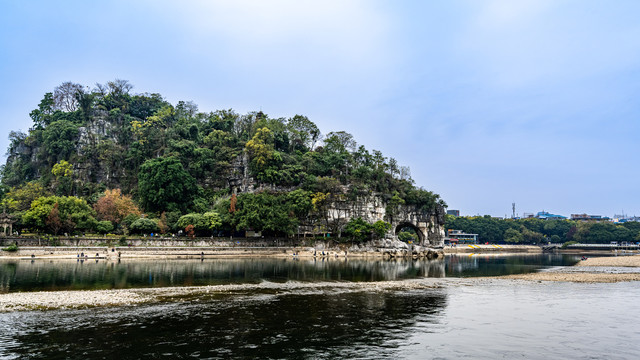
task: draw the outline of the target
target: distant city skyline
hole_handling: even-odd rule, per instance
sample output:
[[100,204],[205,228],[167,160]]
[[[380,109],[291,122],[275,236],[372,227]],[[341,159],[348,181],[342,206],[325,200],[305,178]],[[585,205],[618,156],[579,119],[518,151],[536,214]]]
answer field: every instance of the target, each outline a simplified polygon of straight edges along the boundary
[[[516,212],[514,217],[519,218],[525,217],[528,215],[535,215],[542,212],[545,212],[557,215],[562,215],[568,218],[572,215],[579,214],[587,214],[587,213],[579,211],[573,211],[569,213],[561,213],[544,209],[536,210],[532,210],[524,209],[526,210]],[[613,219],[616,218],[630,218],[639,217],[635,214],[630,214],[624,210],[619,212],[615,212],[611,214],[608,214],[600,212],[588,213],[590,215],[597,215],[606,216]],[[506,213],[502,215],[485,214],[475,213],[474,214],[468,213],[462,209],[456,209],[449,207],[447,211],[449,212],[453,211],[457,211],[459,216],[476,216],[491,215],[497,217],[510,218],[514,216],[513,213]]]
[[89,86],[118,78],[131,81],[135,92],[161,93],[169,102],[194,101],[203,112],[232,108],[240,113],[261,110],[273,117],[308,116],[325,133],[343,130],[352,134],[357,142],[397,160],[400,165],[409,166],[417,185],[440,194],[450,207],[464,214],[511,215],[511,202],[517,202],[518,212],[546,210],[558,214],[584,213],[611,216],[622,211],[640,216],[640,197],[638,156],[640,125],[640,21],[640,1],[553,0],[459,0],[434,2],[412,1],[179,1],[95,1],[3,1],[0,14],[0,145],[4,164],[9,131],[30,129],[29,112],[37,106],[44,94],[66,80]]

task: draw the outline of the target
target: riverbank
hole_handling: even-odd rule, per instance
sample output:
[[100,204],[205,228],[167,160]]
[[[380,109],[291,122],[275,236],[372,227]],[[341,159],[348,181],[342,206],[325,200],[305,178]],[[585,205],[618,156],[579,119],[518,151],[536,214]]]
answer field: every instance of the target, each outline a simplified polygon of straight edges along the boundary
[[483,253],[481,254],[490,253],[535,253],[537,254],[542,253],[542,247],[531,245],[508,245],[486,244],[480,244],[474,245],[468,244],[470,245],[460,245],[453,247],[449,246],[445,246],[443,250],[445,254],[468,254]]
[[586,283],[610,283],[632,281],[640,281],[640,255],[629,255],[627,256],[605,257],[597,257],[579,261],[575,266],[567,268],[560,268],[532,273],[502,276],[499,278],[532,281],[552,281]]
[[14,252],[0,252],[0,259],[28,259],[35,260],[76,259],[84,258],[113,260],[128,259],[198,259],[221,258],[336,258],[350,257],[355,258],[379,258],[388,257],[390,252],[396,249],[350,249],[330,248],[332,249],[305,247],[250,247],[246,246],[212,247],[115,247],[94,246],[90,247],[23,247]]
[[602,266],[625,267],[640,267],[640,255],[631,255],[627,256],[603,257],[595,257],[582,260],[575,265],[577,266]]
[[218,242],[202,245],[198,243],[177,242],[181,245],[159,246],[106,245],[102,244],[55,246],[20,246],[17,251],[0,251],[0,258],[16,259],[60,259],[83,258],[117,260],[125,258],[189,259],[224,258],[241,258],[245,257],[266,258],[272,257],[281,258],[293,257],[298,258],[343,258],[347,257],[362,258],[437,258],[445,255],[442,249],[409,245],[400,241],[384,240],[379,240],[361,244],[337,243],[318,241],[304,245],[298,244],[278,245],[278,243],[262,242]]

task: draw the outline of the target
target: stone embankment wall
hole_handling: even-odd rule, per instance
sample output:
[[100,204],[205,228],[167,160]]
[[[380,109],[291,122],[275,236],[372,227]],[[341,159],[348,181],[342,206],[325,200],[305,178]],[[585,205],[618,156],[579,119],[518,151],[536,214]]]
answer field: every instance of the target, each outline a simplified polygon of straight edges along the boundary
[[[277,247],[281,246],[290,247],[294,247],[302,245],[306,243],[311,243],[311,239],[306,240],[294,238],[202,238],[189,239],[184,237],[176,238],[169,237],[165,238],[157,237],[142,237],[140,238],[128,238],[119,246],[146,247]],[[0,238],[0,246],[5,247],[16,242],[19,247],[27,246],[31,247],[40,246],[62,246],[69,247],[104,246],[117,246],[120,240],[116,238],[91,238],[73,237],[65,238],[61,237],[56,239],[36,238],[18,237],[16,238]]]
[[434,258],[444,255],[442,250],[406,244],[400,241],[386,239],[359,244],[347,242],[338,243],[331,240],[303,239],[251,239],[241,238],[235,239],[215,238],[187,240],[183,238],[179,239],[129,239],[122,245],[116,240],[110,242],[105,239],[75,238],[48,240],[28,238],[1,238],[0,243],[1,248],[16,243],[20,246],[17,252],[0,251],[0,257],[46,257],[69,256],[73,257],[82,252],[91,256],[108,257],[120,251],[126,257],[162,256],[167,257],[197,257],[203,254],[207,257],[277,256],[326,257],[350,256],[395,258],[400,257]]

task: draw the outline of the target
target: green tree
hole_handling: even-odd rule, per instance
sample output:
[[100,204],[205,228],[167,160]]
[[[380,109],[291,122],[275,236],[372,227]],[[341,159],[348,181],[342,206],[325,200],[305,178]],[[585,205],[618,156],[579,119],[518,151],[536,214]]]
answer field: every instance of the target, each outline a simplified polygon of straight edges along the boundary
[[409,241],[414,242],[416,242],[418,239],[417,234],[407,231],[400,231],[398,234],[398,238],[400,241],[407,242],[408,244]]
[[264,192],[250,194],[240,194],[237,198],[236,211],[229,214],[232,227],[237,230],[250,230],[262,231],[268,235],[293,235],[298,231],[299,220],[295,213],[302,215],[300,205],[290,202],[291,198],[284,194]]
[[538,244],[543,241],[543,234],[539,232],[530,230],[525,226],[523,225],[520,231],[522,235],[523,239],[523,241],[527,243]]
[[373,225],[373,231],[376,237],[379,238],[383,238],[387,232],[391,229],[391,224],[381,220],[377,220]]
[[114,228],[113,224],[109,221],[107,220],[103,220],[105,221],[98,221],[96,224],[96,231],[101,234],[106,234],[112,231]]
[[166,211],[186,211],[193,203],[198,191],[195,179],[185,170],[181,162],[175,157],[163,157],[158,159],[147,160],[141,167],[138,175],[139,191],[140,199],[144,208],[149,211],[159,212]]
[[391,197],[391,198],[388,202],[386,207],[385,208],[385,216],[392,220],[393,222],[393,218],[398,214],[400,207],[400,206],[405,204],[405,200],[401,198],[397,192]]
[[291,143],[293,149],[299,148],[303,149],[307,148],[312,150],[319,139],[321,135],[320,131],[316,125],[305,116],[300,115],[296,115],[287,121],[287,127],[292,134]]
[[177,227],[183,230],[189,225],[194,225],[194,230],[198,231],[202,231],[208,229],[203,215],[198,213],[192,213],[181,216],[176,223]]
[[206,234],[211,234],[213,230],[219,228],[222,224],[221,218],[217,212],[213,211],[210,211],[203,214],[195,213],[191,213],[180,217],[177,222],[176,226],[184,230],[188,225],[193,225],[194,229],[197,233],[201,235]]
[[48,191],[38,182],[32,181],[24,184],[23,186],[11,188],[9,192],[4,197],[1,204],[8,212],[16,214],[25,212],[25,211],[29,210],[33,201],[40,197],[49,195]]
[[312,196],[311,192],[300,189],[295,190],[287,193],[285,201],[289,210],[293,215],[299,219],[306,219],[308,216],[310,211],[313,209]]
[[73,172],[71,164],[65,160],[61,160],[53,166],[51,173],[56,177],[55,187],[58,191],[56,192],[62,193],[67,195],[71,195],[72,189],[72,181]]
[[210,211],[203,214],[203,216],[204,222],[207,230],[212,231],[219,228],[222,224],[221,218],[219,214],[214,211]]
[[64,159],[69,159],[70,155],[75,151],[78,133],[78,127],[69,121],[65,120],[61,120],[49,124],[43,132],[43,148],[48,157],[51,164],[53,164],[59,160]]
[[272,131],[265,127],[264,127],[257,130],[253,138],[246,143],[245,148],[249,154],[252,160],[252,164],[256,170],[259,172],[265,169],[268,164],[275,157],[275,150],[273,144],[273,135]]
[[43,99],[39,104],[38,108],[34,110],[29,114],[34,123],[36,129],[40,129],[45,128],[49,123],[51,114],[53,113],[54,103],[53,93],[49,92],[50,93],[46,93]]
[[351,218],[344,228],[343,233],[357,242],[363,242],[367,240],[371,239],[373,230],[374,230],[373,226],[361,218]]
[[508,243],[519,243],[523,242],[523,235],[518,230],[510,228],[505,231],[504,236],[504,241]]
[[136,220],[129,226],[129,230],[133,233],[142,234],[146,234],[159,231],[158,224],[155,220],[147,218],[140,218]]
[[46,197],[41,197],[32,202],[30,209],[22,215],[22,220],[25,226],[33,228],[37,230],[54,233],[61,231],[72,233],[76,231],[86,231],[94,229],[96,224],[93,209],[89,206],[85,200],[71,196],[50,196]]

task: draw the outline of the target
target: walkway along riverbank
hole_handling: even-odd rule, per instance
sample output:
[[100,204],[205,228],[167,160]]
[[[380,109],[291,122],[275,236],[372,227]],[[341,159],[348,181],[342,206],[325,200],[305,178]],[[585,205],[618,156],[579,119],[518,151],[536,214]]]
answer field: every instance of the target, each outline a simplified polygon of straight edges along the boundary
[[[17,244],[18,250],[13,252],[1,251],[0,257],[21,258],[74,258],[79,256],[97,258],[138,258],[142,257],[169,258],[253,257],[341,257],[348,256],[353,257],[376,258],[417,257],[436,258],[445,254],[442,249],[414,246],[399,241],[387,240],[377,240],[364,243],[340,242],[331,240],[303,239],[261,238],[257,239],[239,238],[235,239],[223,238],[198,238],[194,239],[178,238],[153,239],[149,238],[129,238],[119,241],[96,238],[72,238],[49,240],[28,238],[0,239],[0,246],[5,247],[11,244]],[[51,246],[52,241],[57,246]]]
[[[78,237],[47,239],[31,237],[18,237],[14,238],[0,238],[0,249],[16,243],[19,250],[14,252],[0,251],[0,257],[21,258],[31,257],[60,258],[70,258],[82,254],[92,257],[109,258],[116,256],[123,258],[149,257],[166,258],[261,257],[288,257],[292,256],[305,257],[341,257],[345,256],[371,258],[423,257],[434,258],[448,254],[498,254],[525,253],[538,254],[544,251],[542,247],[530,245],[501,245],[493,244],[471,245],[462,245],[455,247],[433,248],[414,246],[399,241],[385,240],[372,241],[361,244],[322,239],[304,238],[175,238],[141,237],[120,239],[114,238],[86,238]],[[555,249],[554,252],[582,254],[589,251],[570,249]],[[603,254],[610,251],[592,251],[592,253]]]

